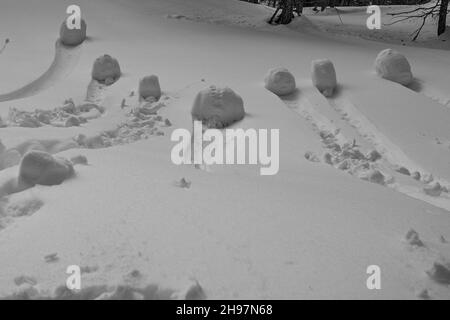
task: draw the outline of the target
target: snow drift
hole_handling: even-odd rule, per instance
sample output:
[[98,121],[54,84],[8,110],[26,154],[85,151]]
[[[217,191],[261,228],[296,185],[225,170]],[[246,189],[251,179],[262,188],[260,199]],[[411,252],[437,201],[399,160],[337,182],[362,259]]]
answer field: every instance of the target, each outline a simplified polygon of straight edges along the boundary
[[195,100],[191,113],[194,120],[200,120],[207,126],[211,128],[223,128],[228,126],[235,122],[243,119],[245,115],[243,99],[231,89],[227,87],[222,88],[214,86],[211,86],[199,92]]
[[157,100],[159,100],[161,96],[161,90],[160,86],[159,79],[156,75],[153,75],[145,77],[140,81],[139,86],[139,98],[143,100],[145,100],[152,97],[156,99]]
[[120,66],[117,60],[109,55],[106,54],[98,58],[97,58],[94,64],[92,72],[92,78],[98,81],[107,85],[113,84],[115,82],[119,79],[121,75],[121,71]]
[[293,93],[296,87],[296,82],[294,77],[287,69],[283,68],[277,68],[269,70],[269,71],[265,78],[265,88],[270,91],[279,96],[289,95],[289,94]]
[[405,86],[409,85],[413,81],[413,76],[411,71],[411,67],[408,61],[405,56],[398,52],[392,49],[385,49],[379,53],[375,61],[375,68],[376,72],[379,76],[383,78],[391,81],[396,82]]
[[332,96],[337,85],[337,79],[335,69],[333,63],[327,59],[317,60],[312,61],[311,71],[312,73],[312,80],[313,84],[324,96],[328,97]]

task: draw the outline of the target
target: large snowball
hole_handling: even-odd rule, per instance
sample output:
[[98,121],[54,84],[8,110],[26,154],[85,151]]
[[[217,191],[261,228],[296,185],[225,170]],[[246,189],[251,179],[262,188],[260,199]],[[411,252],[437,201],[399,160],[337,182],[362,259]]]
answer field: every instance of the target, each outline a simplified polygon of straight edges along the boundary
[[40,151],[30,151],[22,158],[19,171],[19,180],[31,185],[45,185],[47,186],[58,185],[74,174],[73,164],[70,161],[63,158],[55,157],[48,153]]
[[105,54],[104,56],[98,57],[94,63],[92,74],[92,78],[100,82],[108,85],[114,83],[119,79],[121,75],[121,71],[120,66],[117,60],[109,55]]
[[64,45],[71,46],[77,46],[81,44],[86,40],[87,34],[87,26],[86,22],[82,19],[81,20],[81,28],[79,29],[69,29],[65,20],[63,23],[60,29],[60,40]]
[[139,97],[144,100],[145,100],[151,97],[156,98],[154,99],[159,100],[161,96],[161,90],[159,80],[157,76],[153,75],[145,77],[140,81],[139,86]]
[[328,97],[332,96],[337,85],[337,79],[335,69],[333,63],[327,59],[317,60],[312,61],[312,66],[311,68],[313,85],[317,87],[317,88],[324,96]]
[[265,78],[265,87],[270,91],[279,96],[289,95],[289,94],[293,93],[296,88],[296,84],[294,76],[286,69],[282,68],[276,68],[269,71]]
[[226,87],[222,88],[212,86],[199,92],[196,98],[191,112],[193,119],[203,121],[204,124],[211,128],[224,128],[235,122],[243,119],[245,115],[243,99],[231,89]]
[[408,61],[405,56],[394,50],[390,49],[387,49],[380,52],[377,57],[375,61],[375,69],[377,74],[382,78],[396,82],[406,86],[412,82],[413,78],[410,65]]

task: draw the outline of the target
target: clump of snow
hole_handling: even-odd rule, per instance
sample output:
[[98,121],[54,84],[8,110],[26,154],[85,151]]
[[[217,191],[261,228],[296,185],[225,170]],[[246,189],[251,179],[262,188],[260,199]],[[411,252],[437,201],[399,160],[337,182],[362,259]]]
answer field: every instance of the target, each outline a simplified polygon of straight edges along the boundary
[[406,237],[406,240],[410,245],[422,247],[424,246],[424,244],[420,238],[418,232],[413,229],[410,229],[407,233],[405,239]]
[[277,68],[269,70],[269,71],[265,78],[265,88],[278,96],[282,96],[291,94],[295,91],[296,87],[296,83],[295,78],[287,69],[283,68]]
[[436,197],[440,196],[442,192],[442,188],[440,184],[441,183],[436,182],[436,183],[424,187],[423,190],[427,195]]
[[193,119],[201,121],[208,127],[213,128],[223,128],[243,119],[245,115],[244,104],[243,99],[231,89],[227,87],[222,87],[211,86],[198,93],[194,102],[191,112]]
[[79,29],[69,29],[65,20],[63,23],[60,29],[60,40],[64,45],[71,46],[77,46],[81,44],[86,40],[87,34],[87,25],[84,19],[81,19],[81,28]]
[[75,165],[79,164],[84,165],[88,165],[88,161],[87,157],[82,155],[78,155],[78,156],[73,157],[69,160]]
[[438,262],[440,261],[435,261],[431,270],[427,271],[428,276],[432,279],[438,283],[446,285],[450,285],[450,267],[448,263]]
[[54,157],[48,153],[40,151],[31,151],[24,155],[21,161],[19,171],[19,180],[30,185],[48,185],[46,186],[58,185],[73,175],[74,171],[72,163],[66,159],[58,157]]
[[382,172],[380,170],[376,169],[372,169],[360,176],[361,179],[365,180],[382,185],[386,185],[386,178]]
[[151,97],[157,100],[159,100],[161,96],[161,89],[159,81],[159,79],[156,75],[152,75],[150,76],[145,77],[140,81],[139,86],[139,96],[141,100],[145,100]]
[[409,176],[410,174],[410,172],[406,167],[400,166],[399,167],[395,169],[398,172],[404,175],[405,175]]
[[311,71],[312,75],[312,80],[313,84],[324,96],[328,97],[332,96],[334,92],[337,85],[337,81],[336,72],[333,63],[328,59],[324,59],[320,60],[316,60],[312,61]]
[[377,150],[373,150],[368,153],[367,158],[368,160],[374,162],[382,158],[382,156]]
[[375,68],[376,72],[379,76],[383,78],[391,81],[396,82],[405,86],[411,84],[413,77],[411,70],[411,66],[405,56],[398,52],[392,49],[385,49],[379,53],[375,61]]
[[96,59],[94,63],[92,73],[92,79],[105,84],[110,85],[117,81],[120,77],[122,73],[121,74],[121,69],[119,64],[117,60],[109,55],[106,54]]

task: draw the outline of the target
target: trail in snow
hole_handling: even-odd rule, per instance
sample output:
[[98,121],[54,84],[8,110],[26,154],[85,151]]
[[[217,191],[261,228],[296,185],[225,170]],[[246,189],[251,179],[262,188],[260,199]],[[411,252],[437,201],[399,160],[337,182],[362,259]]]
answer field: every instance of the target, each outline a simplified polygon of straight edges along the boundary
[[[406,167],[410,173],[416,171],[422,175],[431,174],[403,152],[401,148],[394,143],[386,136],[366,117],[354,105],[349,98],[348,98],[341,92],[337,97],[328,99],[330,105],[346,119],[360,134],[363,137],[373,145],[377,151],[381,153],[388,163],[394,167]],[[392,185],[394,189],[416,199],[421,200],[436,206],[450,211],[450,198],[447,193],[437,197],[429,196],[415,186],[397,183]],[[439,177],[437,180],[442,186],[450,186],[449,182]]]
[[74,69],[78,62],[82,52],[82,45],[74,47],[69,47],[65,46],[58,40],[55,45],[55,54],[53,62],[46,72],[41,75],[40,77],[23,87],[8,93],[2,94],[0,96],[0,102],[8,101],[25,98],[35,95],[51,87],[64,78]]
[[[286,106],[301,116],[310,123],[314,131],[318,133],[327,152],[322,160],[340,170],[346,171],[350,174],[364,179],[364,172],[371,170],[379,170],[386,174],[386,180],[381,184],[406,195],[444,209],[450,211],[450,196],[445,192],[439,197],[429,196],[423,192],[424,185],[410,177],[397,172],[395,168],[406,167],[410,172],[417,171],[423,174],[425,170],[408,157],[399,147],[392,142],[371,122],[341,93],[338,97],[326,99],[316,89],[309,86],[302,86],[302,90],[292,95],[280,98]],[[382,157],[378,160],[373,161],[359,151],[377,150]],[[321,161],[317,156],[309,155],[311,161]],[[344,120],[342,124],[332,119],[340,118]],[[444,186],[449,184],[445,181],[439,180]]]

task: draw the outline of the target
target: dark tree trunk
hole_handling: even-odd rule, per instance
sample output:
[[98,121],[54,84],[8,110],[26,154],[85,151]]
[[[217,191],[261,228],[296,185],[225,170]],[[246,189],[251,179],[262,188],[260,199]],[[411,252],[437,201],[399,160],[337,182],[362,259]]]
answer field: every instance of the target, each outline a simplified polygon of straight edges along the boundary
[[281,0],[281,9],[282,11],[280,15],[278,23],[283,24],[289,24],[292,20],[294,16],[293,17],[294,5],[294,0]]
[[439,13],[438,28],[438,32],[437,30],[438,36],[442,34],[446,31],[446,21],[447,13],[449,2],[449,0],[441,0]]

